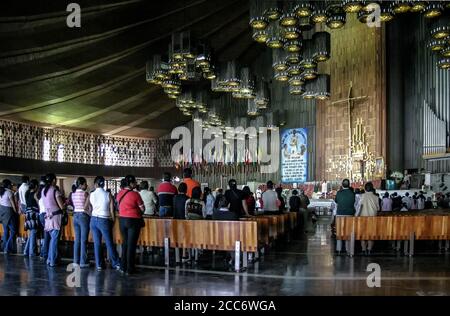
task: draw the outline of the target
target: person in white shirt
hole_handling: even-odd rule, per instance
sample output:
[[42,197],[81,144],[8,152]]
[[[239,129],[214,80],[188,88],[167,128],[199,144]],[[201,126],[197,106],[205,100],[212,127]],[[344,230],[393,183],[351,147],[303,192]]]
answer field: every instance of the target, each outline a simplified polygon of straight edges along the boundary
[[105,179],[103,176],[97,176],[94,181],[95,189],[90,195],[89,200],[92,207],[92,213],[90,225],[94,242],[94,252],[97,271],[101,271],[104,267],[102,251],[102,237],[104,238],[107,249],[108,255],[111,261],[112,267],[118,271],[120,268],[120,264],[119,257],[113,243],[112,231],[115,219],[113,198],[111,194],[104,189]]
[[279,212],[279,208],[277,204],[278,198],[277,194],[273,189],[273,182],[269,180],[267,183],[267,190],[263,193],[261,198],[262,200],[262,207],[264,211],[265,214],[278,214]]
[[18,191],[19,198],[20,208],[21,213],[25,214],[26,212],[26,204],[27,206],[25,195],[26,193],[29,189],[29,182],[30,180],[28,176],[23,176],[22,179],[22,183],[19,188]]
[[141,190],[139,192],[145,206],[145,210],[144,215],[155,215],[156,205],[158,200],[157,199],[156,195],[153,191],[153,186],[149,191],[149,183],[146,181],[142,181],[140,185]]
[[[367,182],[365,185],[365,193],[361,194],[361,198],[358,204],[358,208],[357,208],[355,216],[359,216],[368,217],[377,216],[377,212],[380,210],[379,199],[375,192],[372,182]],[[370,254],[374,244],[374,241],[370,240],[361,240],[361,244],[362,250],[364,254],[368,255]]]
[[203,200],[205,204],[206,214],[206,218],[208,219],[212,219],[213,212],[214,208],[215,198],[212,193],[210,188],[209,187],[205,187],[203,194]]
[[406,207],[408,210],[412,208],[412,201],[411,197],[410,197],[408,192],[406,192],[404,197],[402,199],[402,204],[406,204]]

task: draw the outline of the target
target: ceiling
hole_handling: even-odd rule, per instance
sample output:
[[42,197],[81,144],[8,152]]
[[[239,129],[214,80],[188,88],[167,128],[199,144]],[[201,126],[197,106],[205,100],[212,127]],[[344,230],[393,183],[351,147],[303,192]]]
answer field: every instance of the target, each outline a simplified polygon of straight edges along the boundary
[[69,28],[66,24],[66,5],[72,1],[36,1],[34,6],[29,6],[30,1],[2,1],[0,15],[0,39],[2,46],[0,53],[0,119],[7,119],[49,127],[71,129],[104,134],[135,137],[158,137],[166,134],[174,127],[187,122],[190,118],[182,115],[175,106],[175,102],[167,97],[159,87],[148,85],[145,80],[145,63],[153,54],[166,52],[172,31],[189,30],[196,39],[208,39],[218,61],[237,59],[242,63],[248,63],[260,53],[262,48],[252,41],[249,24],[248,0],[182,0],[160,1],[134,0],[77,0],[81,7],[81,28]]

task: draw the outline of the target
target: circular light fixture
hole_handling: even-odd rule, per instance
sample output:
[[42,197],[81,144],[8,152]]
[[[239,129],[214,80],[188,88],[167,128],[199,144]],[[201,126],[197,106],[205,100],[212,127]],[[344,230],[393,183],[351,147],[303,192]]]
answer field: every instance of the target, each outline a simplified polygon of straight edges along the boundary
[[275,2],[274,5],[274,6],[267,8],[264,12],[264,17],[271,21],[275,21],[279,19],[281,15],[282,11],[277,6]]
[[342,28],[345,24],[346,20],[345,13],[343,14],[334,14],[330,15],[327,19],[326,24],[330,29],[337,29]]
[[292,76],[289,80],[289,85],[294,86],[299,86],[304,84],[304,80],[303,80],[302,76],[298,75],[294,76]]
[[290,41],[286,41],[283,47],[287,52],[299,52],[301,49],[301,42],[296,40],[292,40]]
[[280,19],[280,25],[284,27],[295,26],[298,21],[298,20],[297,16],[293,13],[288,12],[284,14],[283,14]]
[[314,10],[311,17],[311,21],[317,24],[326,22],[328,17],[327,12],[325,9],[317,9],[315,10]]
[[343,3],[343,8],[345,12],[350,13],[356,13],[362,10],[364,6],[362,1],[354,0],[344,0]]
[[289,68],[288,67],[285,62],[281,61],[279,61],[274,64],[273,65],[274,70],[277,71],[285,71]]
[[397,0],[392,3],[392,8],[395,14],[399,14],[408,12],[411,8],[410,1],[404,0]]
[[423,12],[424,12],[424,16],[427,18],[433,18],[437,17],[441,15],[443,10],[443,7],[441,3],[432,2],[428,4]]
[[294,12],[297,16],[302,17],[307,17],[311,16],[314,9],[313,5],[311,3],[307,2],[301,2],[294,7]]
[[285,60],[290,64],[298,64],[300,61],[300,54],[296,52],[292,52],[288,53]]
[[450,25],[446,26],[440,26],[435,28],[431,30],[431,34],[433,38],[438,39],[443,39],[450,35]]
[[389,6],[381,6],[380,19],[383,22],[388,22],[394,19],[394,13],[393,9]]
[[450,58],[443,58],[445,59],[440,59],[437,64],[437,66],[441,69],[449,70],[450,68]]
[[267,39],[268,39],[268,35],[266,31],[264,30],[260,30],[253,32],[252,38],[257,42],[262,43],[266,43]]
[[423,12],[421,11],[425,10],[427,3],[426,1],[421,1],[415,0],[417,1],[412,1],[411,4],[410,11],[413,12]]
[[317,64],[314,60],[315,59],[309,58],[305,58],[301,60],[300,65],[305,69],[312,69],[316,68]]
[[315,61],[318,62],[323,62],[329,59],[330,57],[330,49],[331,51],[330,42],[331,42],[330,38],[330,34],[327,32],[317,32],[313,34],[313,52],[312,56]]
[[300,36],[300,31],[297,27],[293,26],[294,27],[288,27],[284,29],[283,33],[283,37],[286,39],[291,40],[298,39]]
[[217,77],[215,73],[211,71],[212,72],[205,72],[203,75],[205,79],[212,80],[216,78]]
[[301,74],[302,72],[302,68],[298,65],[291,65],[288,69],[287,71],[289,76],[296,76]]
[[433,51],[440,51],[446,48],[446,41],[442,40],[433,40],[429,42],[428,47]]
[[302,95],[305,91],[305,87],[304,89],[303,85],[289,85],[289,93],[292,95]]
[[304,70],[301,75],[304,80],[312,80],[316,78],[317,76],[317,70],[315,68],[312,68],[308,69],[304,69]]
[[285,82],[289,80],[289,77],[287,72],[286,71],[282,71],[280,72],[276,72],[274,76],[274,79],[278,81]]
[[440,52],[442,56],[446,58],[450,58],[450,46],[448,45],[447,44],[446,48],[442,49]]
[[255,17],[251,19],[249,25],[255,30],[264,30],[268,25],[268,20],[264,17]]

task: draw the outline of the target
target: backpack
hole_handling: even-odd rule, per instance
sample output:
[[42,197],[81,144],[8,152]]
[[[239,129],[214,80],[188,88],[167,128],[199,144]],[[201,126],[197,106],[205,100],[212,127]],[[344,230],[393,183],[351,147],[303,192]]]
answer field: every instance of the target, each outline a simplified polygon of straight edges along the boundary
[[229,210],[229,206],[230,202],[227,199],[224,194],[222,194],[216,197],[215,205],[215,209],[220,210]]
[[203,213],[202,204],[197,200],[191,200],[187,203],[186,207],[187,213],[190,214],[195,214],[200,216],[203,217]]

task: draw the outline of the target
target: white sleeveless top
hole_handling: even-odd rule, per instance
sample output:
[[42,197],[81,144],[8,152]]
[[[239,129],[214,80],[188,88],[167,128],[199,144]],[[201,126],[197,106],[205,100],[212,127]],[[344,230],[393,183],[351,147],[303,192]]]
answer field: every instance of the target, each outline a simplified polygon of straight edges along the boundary
[[93,192],[91,193],[89,198],[92,206],[92,216],[95,217],[105,218],[107,219],[111,218],[111,216],[109,208],[110,200],[110,196],[109,192],[108,192],[102,188],[98,188]]

